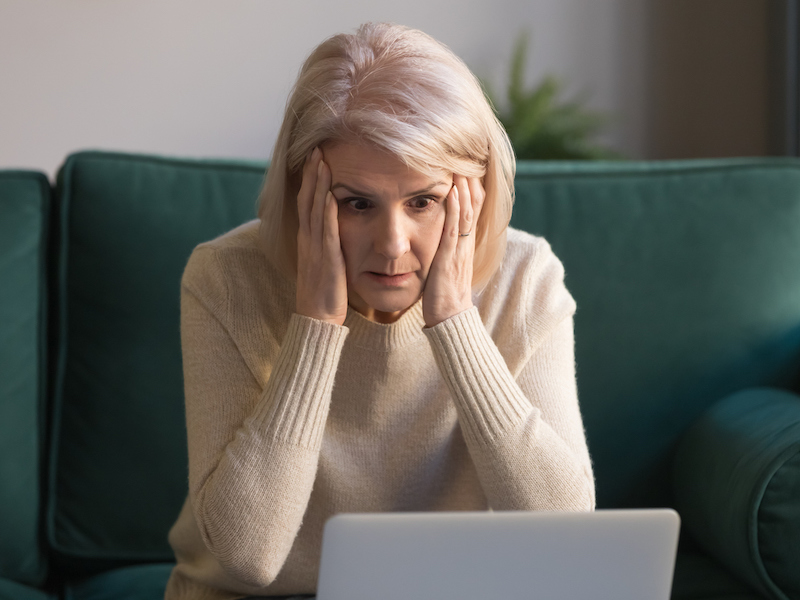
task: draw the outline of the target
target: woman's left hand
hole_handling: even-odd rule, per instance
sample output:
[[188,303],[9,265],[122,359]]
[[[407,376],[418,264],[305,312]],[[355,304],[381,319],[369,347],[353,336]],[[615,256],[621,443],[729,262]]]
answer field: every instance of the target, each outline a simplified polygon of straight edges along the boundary
[[446,216],[440,243],[431,265],[423,292],[423,315],[426,327],[432,327],[451,317],[472,307],[472,285],[473,261],[475,246],[475,229],[485,197],[485,191],[479,178],[469,178],[454,174],[452,187],[446,199]]

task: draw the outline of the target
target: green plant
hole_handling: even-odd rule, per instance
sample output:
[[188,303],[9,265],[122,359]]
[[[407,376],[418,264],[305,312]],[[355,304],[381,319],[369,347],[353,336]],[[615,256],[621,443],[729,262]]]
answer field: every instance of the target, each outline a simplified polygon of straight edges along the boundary
[[502,113],[498,109],[498,101],[486,81],[482,81],[487,96],[494,107],[498,117],[508,134],[518,159],[603,159],[620,158],[619,154],[605,147],[592,142],[592,138],[604,128],[608,121],[608,116],[584,109],[584,100],[561,101],[560,97],[562,90],[561,82],[551,75],[545,77],[537,87],[529,91],[524,89],[524,69],[529,37],[523,33],[516,42],[511,65],[507,96],[507,107]]

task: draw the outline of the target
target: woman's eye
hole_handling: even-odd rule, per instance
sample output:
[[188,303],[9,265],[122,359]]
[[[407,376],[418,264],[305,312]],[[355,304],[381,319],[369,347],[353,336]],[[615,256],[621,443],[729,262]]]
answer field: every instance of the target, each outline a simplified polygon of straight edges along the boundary
[[416,209],[423,210],[429,208],[434,201],[431,197],[419,197],[412,200],[412,207]]
[[369,201],[363,198],[350,198],[346,200],[346,204],[350,207],[358,211],[366,210],[370,206]]

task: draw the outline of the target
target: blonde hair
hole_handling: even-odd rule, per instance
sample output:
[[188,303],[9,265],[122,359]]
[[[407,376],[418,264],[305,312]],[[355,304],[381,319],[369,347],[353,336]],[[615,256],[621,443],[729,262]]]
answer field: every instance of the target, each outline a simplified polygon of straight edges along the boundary
[[476,77],[452,51],[423,32],[398,25],[366,23],[353,34],[338,34],[324,41],[307,58],[290,95],[269,168],[259,198],[258,216],[261,220],[261,240],[268,257],[291,278],[296,277],[298,215],[296,202],[305,158],[312,149],[327,142],[348,141],[372,144],[395,155],[413,170],[426,173],[436,169],[482,179],[487,196],[475,230],[476,246],[473,267],[473,286],[484,285],[500,265],[505,251],[506,234],[514,198],[515,159],[507,134],[493,112]]

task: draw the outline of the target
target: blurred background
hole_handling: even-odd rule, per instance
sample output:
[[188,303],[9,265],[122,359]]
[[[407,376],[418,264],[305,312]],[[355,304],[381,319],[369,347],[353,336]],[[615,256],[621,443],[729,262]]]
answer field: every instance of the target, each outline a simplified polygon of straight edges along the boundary
[[531,90],[549,75],[558,80],[560,100],[582,99],[584,109],[607,118],[596,142],[629,159],[649,159],[796,154],[797,112],[797,0],[349,0],[345,2],[311,0],[0,0],[0,168],[34,168],[53,174],[67,153],[81,149],[104,149],[195,157],[226,157],[265,160],[270,155],[287,97],[299,68],[309,51],[329,34],[353,30],[363,21],[391,21],[422,29],[452,48],[496,92],[501,110],[516,40],[524,33],[530,34],[523,76]]

